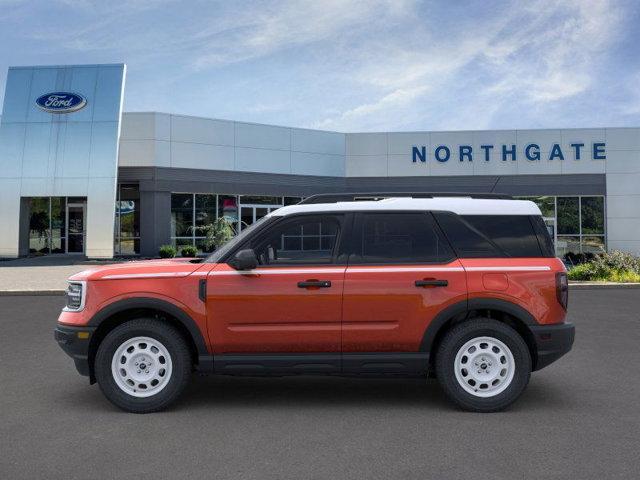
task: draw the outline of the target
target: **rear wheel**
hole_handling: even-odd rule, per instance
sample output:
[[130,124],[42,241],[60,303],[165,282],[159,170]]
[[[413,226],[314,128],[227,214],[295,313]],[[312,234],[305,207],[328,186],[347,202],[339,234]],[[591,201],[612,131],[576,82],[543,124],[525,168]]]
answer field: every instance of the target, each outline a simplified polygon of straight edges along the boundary
[[170,325],[154,319],[135,319],[118,326],[104,338],[98,349],[95,361],[95,370],[96,378],[103,393],[114,404],[124,410],[136,413],[147,413],[164,409],[178,397],[188,382],[191,372],[191,356],[186,342],[178,330]]
[[439,381],[446,394],[457,404],[467,410],[482,412],[498,411],[505,408],[516,400],[522,393],[528,383],[531,371],[531,357],[528,347],[520,335],[511,327],[495,320],[479,318],[459,324],[446,333],[436,353],[436,373]]

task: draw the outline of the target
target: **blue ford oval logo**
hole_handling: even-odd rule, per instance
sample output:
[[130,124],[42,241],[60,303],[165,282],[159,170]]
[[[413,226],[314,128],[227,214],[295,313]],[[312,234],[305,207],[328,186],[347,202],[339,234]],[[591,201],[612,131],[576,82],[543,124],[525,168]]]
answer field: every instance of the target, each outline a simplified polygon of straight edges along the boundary
[[86,98],[79,94],[67,92],[54,92],[52,93],[48,93],[37,98],[36,105],[41,109],[49,113],[62,114],[75,112],[85,107],[87,103]]

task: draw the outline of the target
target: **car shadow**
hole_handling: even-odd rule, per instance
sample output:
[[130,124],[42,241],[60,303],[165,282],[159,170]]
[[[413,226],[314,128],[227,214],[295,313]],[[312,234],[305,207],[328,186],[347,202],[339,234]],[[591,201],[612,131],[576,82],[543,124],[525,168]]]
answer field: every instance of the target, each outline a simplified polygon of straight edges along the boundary
[[[453,412],[465,413],[448,400],[435,379],[407,378],[322,377],[308,376],[258,377],[209,376],[195,375],[177,402],[168,408],[168,412],[179,412],[198,411],[213,408],[217,410],[245,408],[249,409],[300,408],[331,410],[355,407],[392,410],[412,408],[431,409],[435,412]],[[554,386],[553,382],[538,382],[534,381],[508,410],[512,412],[533,413],[540,411],[548,412],[575,408],[578,402],[566,389]],[[97,385],[89,388],[84,384],[69,397],[68,391],[59,400],[65,403],[65,410],[80,410],[108,412],[119,412],[118,408],[110,404],[103,396]]]
[[450,408],[436,381],[431,379],[395,378],[356,378],[300,376],[268,377],[196,376],[181,399],[180,406],[198,408],[206,405],[259,407],[290,406],[315,408],[320,407],[324,408],[367,405],[384,406],[400,405],[405,406],[430,406],[444,408]]

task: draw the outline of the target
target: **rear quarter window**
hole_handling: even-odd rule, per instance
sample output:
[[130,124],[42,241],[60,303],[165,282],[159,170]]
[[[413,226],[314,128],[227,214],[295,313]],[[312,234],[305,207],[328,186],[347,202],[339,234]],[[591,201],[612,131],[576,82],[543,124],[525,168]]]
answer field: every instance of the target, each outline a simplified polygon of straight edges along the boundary
[[532,217],[524,215],[465,215],[461,216],[449,213],[434,213],[442,229],[460,258],[497,257],[550,257],[547,245],[542,246],[540,237],[545,232],[539,232],[534,223]]

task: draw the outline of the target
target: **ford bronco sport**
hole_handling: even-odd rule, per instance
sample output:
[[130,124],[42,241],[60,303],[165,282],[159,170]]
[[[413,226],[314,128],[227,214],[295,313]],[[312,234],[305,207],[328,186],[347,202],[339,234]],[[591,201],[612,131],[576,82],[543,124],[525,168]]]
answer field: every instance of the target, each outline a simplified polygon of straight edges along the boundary
[[346,195],[309,197],[301,203],[276,210],[243,231],[204,260],[180,259],[131,262],[83,271],[69,279],[67,301],[55,330],[55,339],[72,358],[79,373],[98,383],[105,396],[121,409],[140,413],[158,411],[170,405],[184,389],[193,371],[230,375],[282,375],[301,374],[436,377],[448,397],[465,410],[488,412],[503,409],[520,397],[533,371],[545,367],[570,350],[574,337],[574,325],[565,322],[568,296],[567,276],[563,263],[557,259],[538,207],[530,201],[488,196],[386,195],[365,200]]

